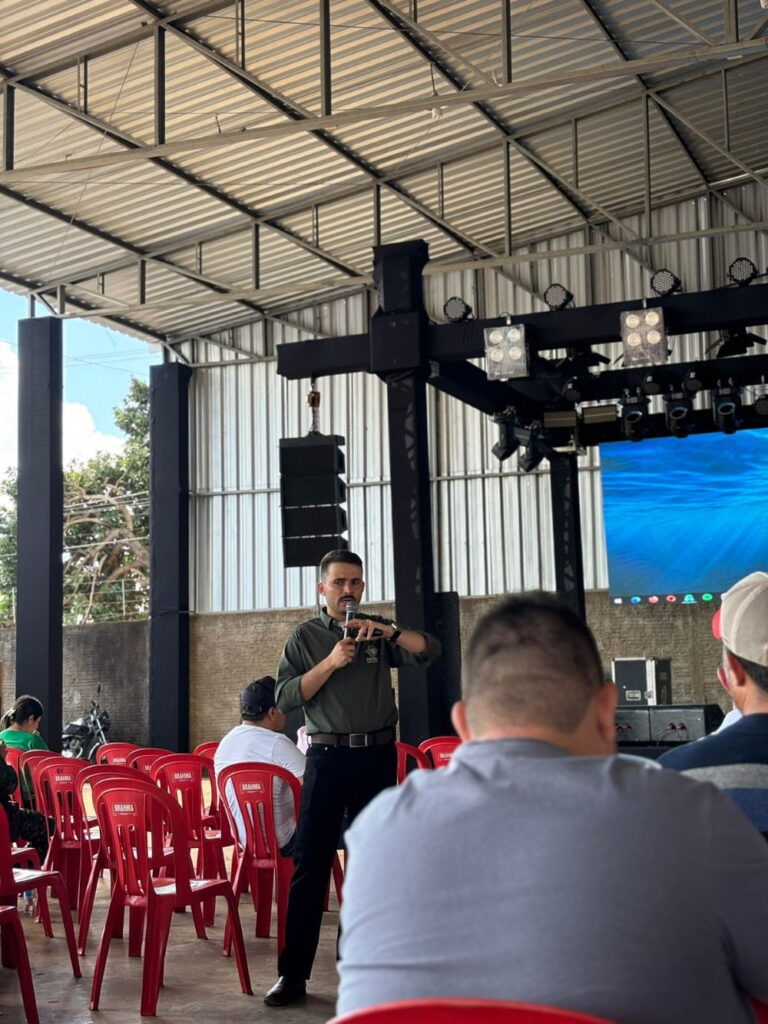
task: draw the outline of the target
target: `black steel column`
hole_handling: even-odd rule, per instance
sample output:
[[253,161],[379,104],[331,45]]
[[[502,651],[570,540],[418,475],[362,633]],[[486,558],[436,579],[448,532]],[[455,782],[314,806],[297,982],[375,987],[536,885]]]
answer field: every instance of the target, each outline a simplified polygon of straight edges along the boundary
[[[382,376],[387,385],[396,620],[411,628],[433,631],[436,616],[427,427],[426,369],[427,317],[424,309],[421,272],[429,254],[426,244],[421,241],[374,247],[374,278],[377,284],[380,308],[371,320],[371,369]],[[438,688],[431,683],[429,670],[411,668],[399,670],[399,696],[401,735],[404,741],[414,743],[445,729],[440,714]]]
[[20,319],[18,333],[19,353],[18,424],[18,532],[16,654],[16,694],[30,693],[40,698],[45,708],[41,731],[50,748],[61,750],[62,701],[63,517],[62,437],[62,332],[60,319],[46,318]]
[[549,458],[551,478],[551,499],[556,581],[558,595],[586,622],[586,612],[584,586],[577,455],[570,453],[553,453]]
[[149,744],[181,752],[189,750],[189,454],[188,385],[193,371],[180,362],[150,367],[150,612],[149,635]]

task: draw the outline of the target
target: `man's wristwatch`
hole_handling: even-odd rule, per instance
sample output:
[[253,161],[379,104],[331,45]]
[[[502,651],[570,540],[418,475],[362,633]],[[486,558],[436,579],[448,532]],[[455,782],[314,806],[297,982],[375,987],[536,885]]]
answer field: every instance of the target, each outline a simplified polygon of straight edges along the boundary
[[395,626],[394,632],[388,637],[388,642],[392,643],[396,643],[401,634],[402,631]]

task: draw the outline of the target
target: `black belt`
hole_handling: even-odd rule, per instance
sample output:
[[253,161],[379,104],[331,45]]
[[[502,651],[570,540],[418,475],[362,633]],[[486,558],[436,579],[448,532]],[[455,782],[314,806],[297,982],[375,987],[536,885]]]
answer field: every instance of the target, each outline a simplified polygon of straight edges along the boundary
[[311,745],[318,744],[336,746],[347,746],[352,748],[373,746],[393,742],[395,737],[395,731],[393,727],[388,727],[384,729],[369,733],[336,734],[332,733],[317,733],[307,736]]

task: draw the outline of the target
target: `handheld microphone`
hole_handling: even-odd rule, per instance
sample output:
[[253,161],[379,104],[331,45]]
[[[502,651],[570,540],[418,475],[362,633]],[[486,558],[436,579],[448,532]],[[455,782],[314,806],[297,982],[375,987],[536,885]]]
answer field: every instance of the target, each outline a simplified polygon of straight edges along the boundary
[[345,616],[343,632],[343,638],[346,639],[350,636],[348,623],[356,618],[358,613],[358,605],[353,603],[347,603],[345,611]]

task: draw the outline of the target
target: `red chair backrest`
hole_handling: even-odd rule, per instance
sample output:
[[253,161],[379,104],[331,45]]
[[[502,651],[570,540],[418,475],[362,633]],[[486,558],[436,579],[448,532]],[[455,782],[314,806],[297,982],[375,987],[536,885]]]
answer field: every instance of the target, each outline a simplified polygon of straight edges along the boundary
[[419,999],[382,1004],[349,1013],[332,1019],[328,1024],[617,1024],[605,1018],[558,1008],[515,1002],[478,999]]
[[54,820],[61,839],[65,842],[82,842],[84,823],[80,799],[76,783],[79,772],[84,768],[90,766],[89,762],[83,759],[59,757],[52,762],[45,762],[40,769],[40,781],[43,789],[47,794],[47,812]]
[[279,780],[287,784],[292,794],[294,803],[294,816],[297,821],[301,794],[301,784],[291,772],[279,766],[256,762],[240,762],[226,767],[218,774],[217,783],[221,805],[225,808],[233,834],[237,834],[236,820],[225,794],[231,789],[243,820],[246,855],[262,861],[274,861],[279,855],[279,847],[276,836],[274,820],[274,799],[275,781]]
[[22,768],[27,772],[32,784],[35,801],[35,808],[42,813],[50,816],[48,794],[41,782],[41,772],[43,767],[63,759],[62,755],[51,752],[41,752],[44,756],[31,758],[27,755],[33,752],[28,752],[20,761]]
[[52,756],[56,756],[55,753],[49,750],[33,749],[22,751],[19,758],[19,764],[20,772],[26,776],[29,790],[33,797],[35,793],[32,771],[32,764]]
[[408,760],[410,758],[414,760],[416,769],[433,769],[433,764],[428,755],[423,752],[417,747],[399,741],[396,742],[397,758],[397,781],[400,785],[407,776]]
[[17,784],[15,790],[8,796],[20,806],[24,803],[21,792],[21,771],[20,758],[23,751],[18,748],[6,747],[6,755],[5,759],[7,764],[14,768],[17,776]]
[[419,744],[419,749],[430,757],[435,768],[445,767],[450,761],[456,748],[460,745],[461,741],[458,737],[443,736],[428,739]]
[[101,764],[125,764],[127,760],[128,755],[140,749],[138,745],[126,742],[118,741],[114,742],[110,742],[99,747],[96,756],[96,763]]
[[175,884],[179,904],[188,903],[190,894],[190,870],[188,856],[189,837],[182,809],[171,796],[154,785],[147,777],[138,773],[130,786],[106,779],[94,784],[97,815],[102,836],[109,852],[110,861],[116,865],[118,883],[128,897],[146,897],[152,888],[151,877],[156,868],[152,852],[163,851],[165,842],[169,839],[173,848],[173,868],[171,874]]
[[219,745],[219,740],[215,741],[207,741],[197,745],[194,749],[192,753],[196,755],[207,756],[205,757],[213,758]]
[[128,755],[126,762],[127,766],[131,768],[145,773],[149,775],[154,764],[159,758],[172,754],[172,751],[162,748],[141,748]]
[[[95,764],[89,763],[78,771],[75,783],[76,790],[83,815],[87,817],[91,812],[86,803],[86,792],[89,787],[92,791],[96,782],[106,779],[123,780],[129,781],[135,779],[136,771],[124,765]],[[93,808],[95,813],[95,804],[92,793]]]
[[206,773],[210,781],[211,789],[215,788],[215,775],[212,760],[200,755],[188,754],[172,754],[158,759],[153,765],[150,775],[163,789],[173,797],[182,808],[188,831],[195,842],[202,839],[203,820],[205,813],[204,802],[203,779]]

